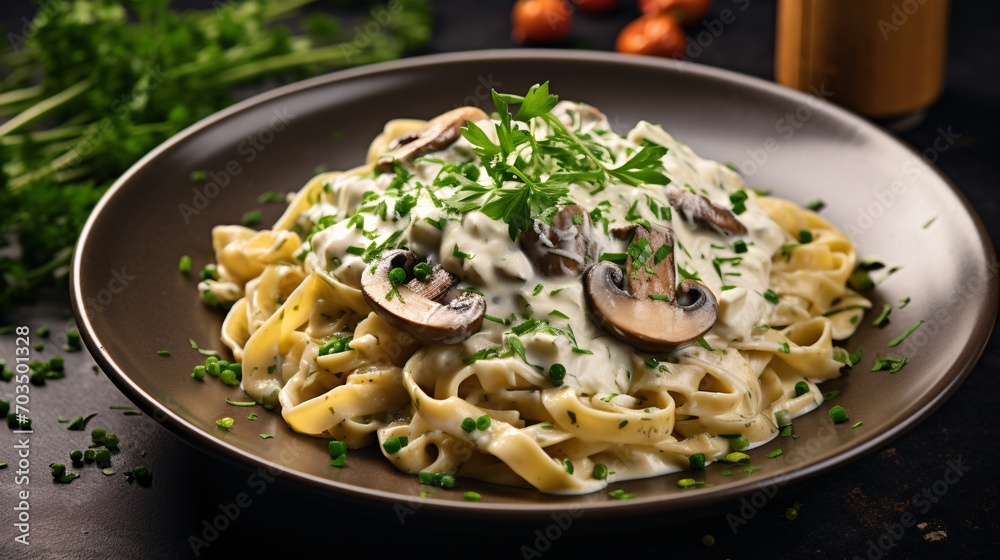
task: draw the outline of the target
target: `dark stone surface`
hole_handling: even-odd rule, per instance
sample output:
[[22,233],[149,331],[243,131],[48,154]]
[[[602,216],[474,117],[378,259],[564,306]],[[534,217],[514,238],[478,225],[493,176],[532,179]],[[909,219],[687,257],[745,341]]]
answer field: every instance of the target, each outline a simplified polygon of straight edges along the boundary
[[[51,301],[20,308],[3,323],[26,324],[35,335],[43,325],[53,329],[52,339],[34,357],[66,356],[66,377],[32,389],[30,407],[36,430],[30,439],[31,486],[16,486],[15,439],[9,430],[0,429],[0,460],[12,464],[0,476],[0,558],[182,558],[194,555],[189,537],[207,539],[200,555],[229,557],[272,550],[341,554],[349,550],[366,550],[361,556],[415,555],[490,557],[532,557],[531,547],[548,557],[583,555],[754,557],[909,558],[978,557],[998,542],[997,486],[992,469],[998,458],[995,415],[1000,349],[995,336],[975,370],[952,398],[916,428],[873,455],[800,488],[784,489],[758,508],[736,503],[721,513],[692,512],[690,523],[602,535],[594,531],[550,530],[551,545],[538,538],[547,528],[509,530],[474,523],[431,526],[417,522],[419,510],[403,524],[391,513],[372,519],[282,482],[208,456],[179,440],[149,416],[128,416],[108,406],[132,406],[104,375],[94,370],[87,352],[67,353],[60,350],[71,315],[68,304],[55,294]],[[919,151],[930,148],[943,130],[961,136],[935,161],[979,211],[995,244],[1000,240],[995,153],[999,150],[996,101],[1000,98],[1000,39],[995,30],[1000,11],[996,3],[958,2],[953,6],[947,84],[943,97],[928,112],[923,122],[900,137]],[[738,16],[694,61],[769,79],[773,76],[774,1],[716,0],[713,15],[732,4]],[[509,47],[509,2],[435,1],[438,30],[428,52]],[[118,473],[106,478],[92,465],[68,469],[85,475],[68,486],[52,484],[47,464],[68,461],[68,451],[87,447],[89,433],[66,431],[57,416],[73,417],[99,411],[89,427],[104,427],[119,434],[123,445],[112,461]],[[627,0],[613,15],[577,18],[570,48],[611,49],[615,34],[635,13]],[[14,543],[18,490],[30,490],[31,546]],[[0,4],[0,19],[10,30],[36,10],[23,0],[9,0]],[[121,473],[141,463],[154,472],[151,488],[125,483]],[[14,354],[13,336],[0,337],[0,355],[10,362]],[[790,522],[783,514],[796,500],[802,504],[798,518]],[[14,386],[0,383],[0,397],[10,401]],[[968,467],[961,477],[946,473],[957,462]],[[215,520],[228,527],[214,535],[205,528]],[[714,536],[715,546],[706,549],[701,540],[706,533]],[[226,509],[239,515],[233,521],[221,521]],[[175,5],[211,5],[189,1]],[[932,497],[913,500],[923,492]]]

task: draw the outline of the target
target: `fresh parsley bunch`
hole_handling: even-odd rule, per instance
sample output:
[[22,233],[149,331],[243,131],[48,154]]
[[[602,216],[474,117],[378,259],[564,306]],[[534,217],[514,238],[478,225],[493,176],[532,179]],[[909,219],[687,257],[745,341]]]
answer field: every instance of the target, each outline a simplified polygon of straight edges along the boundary
[[426,0],[398,0],[387,6],[366,2],[364,7],[378,27],[375,33],[365,31],[374,26],[361,22],[353,31],[341,30],[338,20],[319,12],[299,18],[295,32],[280,21],[314,0],[218,0],[210,10],[171,11],[170,0],[40,0],[36,18],[23,28],[4,33],[12,47],[0,56],[0,314],[15,300],[36,295],[41,285],[64,279],[77,237],[95,203],[116,178],[150,150],[190,124],[233,103],[236,91],[246,92],[278,80],[291,80],[341,67],[394,59],[425,44],[431,34],[431,19]]

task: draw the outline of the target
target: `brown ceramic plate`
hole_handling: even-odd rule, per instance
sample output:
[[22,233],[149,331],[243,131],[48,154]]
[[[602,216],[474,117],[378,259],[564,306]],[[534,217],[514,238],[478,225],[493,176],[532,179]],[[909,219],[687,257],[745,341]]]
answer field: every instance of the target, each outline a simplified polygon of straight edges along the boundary
[[[875,450],[925,418],[957,388],[983,351],[996,317],[998,293],[995,254],[982,225],[958,190],[922,157],[881,130],[836,107],[763,81],[699,65],[602,53],[517,50],[432,56],[349,70],[284,87],[249,100],[198,123],[149,154],[114,185],[91,216],[76,252],[73,271],[75,312],[88,347],[106,373],[136,403],[194,445],[254,468],[269,467],[330,497],[377,505],[422,504],[423,511],[507,519],[541,519],[568,508],[581,507],[592,521],[657,513],[660,521],[821,475]],[[461,489],[480,491],[483,502],[464,502],[461,492],[438,491],[424,501],[416,477],[398,473],[375,449],[351,451],[348,469],[330,468],[325,442],[289,431],[276,412],[230,406],[223,397],[246,401],[246,395],[211,378],[199,384],[188,374],[203,358],[187,345],[190,337],[205,347],[226,351],[218,340],[222,317],[200,304],[194,281],[177,273],[178,257],[190,254],[197,270],[212,259],[210,231],[214,225],[240,223],[243,213],[262,207],[266,224],[280,216],[284,204],[258,204],[255,198],[267,189],[290,191],[300,188],[321,164],[330,170],[351,168],[363,161],[368,144],[389,118],[429,118],[461,104],[487,105],[490,88],[518,93],[546,79],[561,98],[587,102],[603,110],[620,133],[642,118],[657,123],[705,157],[736,164],[751,186],[802,203],[821,198],[827,204],[821,215],[853,235],[861,255],[877,255],[889,265],[902,267],[872,292],[876,308],[912,297],[906,308],[893,310],[889,327],[875,330],[870,315],[846,347],[864,347],[864,358],[850,373],[821,387],[844,391],[835,402],[847,408],[852,422],[834,426],[827,415],[830,403],[794,423],[800,439],[780,438],[752,452],[758,473],[721,476],[722,465],[712,465],[701,478],[715,486],[681,491],[677,474],[616,484],[637,497],[627,501],[611,500],[604,492],[574,497],[546,496],[533,491],[462,480]],[[877,356],[908,356],[909,362],[899,374],[869,371]],[[890,350],[886,343],[920,318],[928,321],[902,345]],[[229,433],[216,429],[215,420],[228,415],[237,419]],[[191,170],[209,171],[208,182],[193,183]],[[781,446],[785,454],[770,461],[763,455]],[[171,350],[171,358],[157,357],[159,349]],[[261,416],[255,423],[245,418],[254,410]],[[258,433],[276,434],[264,441]]]

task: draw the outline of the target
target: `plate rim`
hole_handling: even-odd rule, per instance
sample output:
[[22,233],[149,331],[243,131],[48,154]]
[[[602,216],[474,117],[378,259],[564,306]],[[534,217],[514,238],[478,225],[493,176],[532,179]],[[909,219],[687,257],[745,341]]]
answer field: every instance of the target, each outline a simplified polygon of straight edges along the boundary
[[[70,275],[72,311],[86,346],[97,363],[119,390],[182,440],[203,452],[233,463],[267,469],[292,482],[355,501],[391,506],[405,500],[419,502],[425,510],[438,514],[487,514],[499,519],[537,520],[567,509],[567,505],[558,501],[504,503],[472,502],[426,499],[373,488],[365,488],[305,473],[261,457],[218,438],[187,421],[144,390],[108,355],[87,315],[81,285],[83,249],[104,208],[132,177],[164,152],[224,120],[262,105],[297,93],[355,79],[445,64],[519,59],[534,62],[567,60],[625,64],[678,75],[689,74],[716,80],[801,104],[815,100],[812,96],[757,77],[689,61],[661,59],[601,51],[545,49],[488,49],[424,55],[340,70],[273,88],[238,102],[187,127],[150,151],[119,177],[97,203],[83,227],[74,252]],[[782,487],[793,487],[851,463],[871,453],[920,424],[953,395],[975,367],[986,348],[996,324],[998,304],[997,274],[988,278],[984,312],[975,332],[983,334],[962,349],[961,358],[934,386],[939,388],[895,415],[887,427],[870,438],[851,442],[839,453],[828,452],[799,464],[793,464],[756,479],[750,478],[691,493],[669,496],[637,497],[632,500],[569,504],[569,508],[582,508],[595,520],[609,517],[717,507],[779,482]],[[983,253],[996,259],[996,253],[989,233],[982,220],[960,189],[937,165],[921,157],[919,152],[880,126],[831,103],[822,103],[813,110],[829,113],[829,117],[889,141],[910,152],[950,189],[974,224]]]

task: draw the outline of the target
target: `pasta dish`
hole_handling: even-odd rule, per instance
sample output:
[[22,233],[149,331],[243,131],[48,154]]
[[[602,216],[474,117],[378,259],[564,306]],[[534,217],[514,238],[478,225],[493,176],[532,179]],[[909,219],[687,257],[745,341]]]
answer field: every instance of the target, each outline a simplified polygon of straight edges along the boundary
[[708,463],[773,439],[782,427],[823,403],[817,383],[840,376],[844,353],[834,342],[850,337],[869,302],[846,285],[857,261],[852,240],[820,216],[789,201],[757,194],[728,166],[701,158],[657,125],[643,121],[621,136],[597,108],[551,96],[546,82],[523,96],[493,92],[494,114],[463,106],[428,121],[391,120],[369,148],[367,163],[352,170],[318,174],[293,197],[285,214],[267,231],[228,224],[212,231],[218,277],[199,284],[204,299],[230,306],[221,337],[242,367],[242,388],[260,404],[278,409],[292,430],[343,442],[349,448],[378,445],[388,461],[405,473],[444,473],[559,494],[592,493],[613,482],[688,470],[698,455]]

